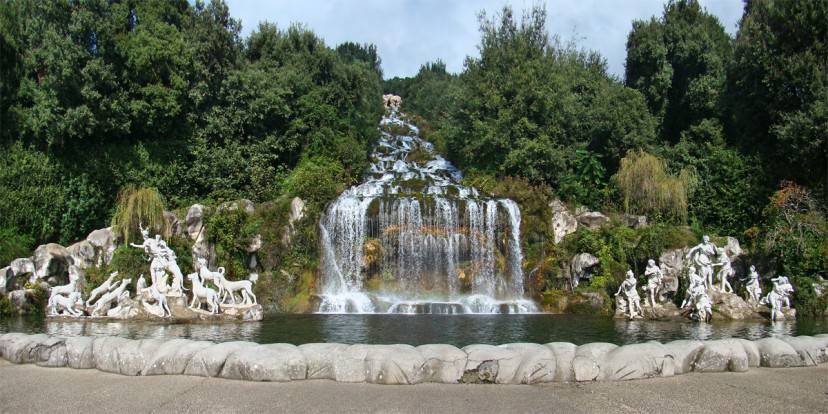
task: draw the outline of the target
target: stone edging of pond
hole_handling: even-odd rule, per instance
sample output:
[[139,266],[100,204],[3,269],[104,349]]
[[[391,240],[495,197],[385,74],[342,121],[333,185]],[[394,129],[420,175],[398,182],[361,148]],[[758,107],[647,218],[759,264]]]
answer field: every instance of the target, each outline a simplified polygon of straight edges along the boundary
[[15,364],[30,363],[45,367],[66,367],[80,369],[92,369],[124,375],[185,375],[256,381],[289,381],[309,379],[330,379],[340,382],[390,384],[413,384],[425,382],[464,383],[532,384],[550,382],[627,380],[678,375],[693,372],[743,372],[755,367],[769,368],[811,366],[828,362],[828,335],[771,337],[753,341],[744,339],[699,340],[680,340],[663,344],[654,341],[620,346],[608,343],[593,343],[577,346],[571,343],[555,342],[546,344],[520,343],[500,345],[470,345],[462,348],[441,344],[415,346],[405,345],[377,345],[321,343],[299,345],[240,342],[218,343],[185,339],[153,339],[135,340],[118,337],[75,337],[63,338],[40,334],[8,333],[0,336],[0,356]]

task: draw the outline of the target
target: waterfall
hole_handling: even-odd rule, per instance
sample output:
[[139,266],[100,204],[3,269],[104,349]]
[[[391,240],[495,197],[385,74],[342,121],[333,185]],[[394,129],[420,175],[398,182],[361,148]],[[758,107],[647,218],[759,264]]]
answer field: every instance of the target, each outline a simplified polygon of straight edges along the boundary
[[535,304],[525,298],[520,240],[520,209],[514,201],[483,196],[475,189],[461,185],[462,173],[435,151],[432,144],[420,138],[417,127],[392,114],[381,121],[381,125],[394,134],[381,129],[381,137],[373,152],[369,172],[362,183],[348,189],[329,205],[320,222],[319,230],[322,255],[320,268],[319,313],[424,313],[447,314],[470,313],[524,313],[537,311]]

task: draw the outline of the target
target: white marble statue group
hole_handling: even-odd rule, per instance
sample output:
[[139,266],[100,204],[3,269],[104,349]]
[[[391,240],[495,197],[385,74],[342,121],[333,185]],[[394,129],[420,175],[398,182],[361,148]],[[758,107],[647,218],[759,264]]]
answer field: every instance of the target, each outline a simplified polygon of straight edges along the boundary
[[[131,243],[130,246],[143,249],[150,264],[150,282],[149,286],[143,274],[137,279],[134,300],[140,301],[143,308],[147,313],[163,318],[168,318],[173,315],[167,298],[186,298],[183,275],[176,261],[176,254],[158,234],[153,239],[149,235],[149,230],[139,225],[143,240],[140,244]],[[51,288],[47,308],[47,315],[54,316],[82,317],[86,314],[95,317],[113,317],[123,314],[122,308],[127,306],[133,299],[127,289],[132,280],[128,278],[113,283],[119,272],[114,272],[100,285],[92,290],[87,300],[83,301],[78,267],[71,266],[69,272],[69,284]],[[202,305],[207,307],[206,312],[210,314],[222,313],[222,307],[250,306],[258,303],[253,291],[253,285],[259,276],[253,272],[248,280],[230,281],[225,278],[224,269],[220,267],[217,271],[210,271],[206,259],[198,258],[195,266],[197,271],[186,276],[192,282],[192,297],[189,308],[195,311],[204,312]],[[208,281],[214,285],[215,289],[208,286]],[[241,298],[241,302],[237,302],[237,293]],[[172,283],[167,283],[171,275]]]
[[[619,307],[623,306],[625,312],[630,319],[634,319],[641,316],[642,313],[640,296],[636,288],[637,284],[637,280],[632,270],[628,270],[624,280],[616,293],[616,297],[619,298],[623,295],[623,299],[617,301]],[[644,288],[644,292],[650,307],[653,308],[666,299],[662,296],[664,285],[664,277],[661,269],[656,264],[654,260],[649,259],[644,274],[647,279],[647,284]]]
[[[706,234],[702,242],[690,249],[686,255],[687,265],[687,287],[681,309],[689,312],[692,318],[701,321],[709,321],[712,316],[712,301],[709,293],[714,290],[726,293],[734,293],[729,281],[735,274],[731,261],[724,248],[718,248]],[[755,266],[751,266],[745,285],[748,302],[753,305],[768,305],[771,309],[771,320],[777,320],[785,308],[790,308],[790,296],[794,290],[787,277],[782,276],[772,279],[774,287],[766,296],[762,297],[760,278]],[[640,296],[636,288],[637,280],[632,270],[628,270],[625,279],[616,293],[617,306],[631,319],[641,317],[642,313]],[[661,293],[664,286],[664,278],[661,270],[651,258],[644,272],[648,284],[643,288],[651,308],[666,300]],[[718,272],[713,271],[718,266]]]

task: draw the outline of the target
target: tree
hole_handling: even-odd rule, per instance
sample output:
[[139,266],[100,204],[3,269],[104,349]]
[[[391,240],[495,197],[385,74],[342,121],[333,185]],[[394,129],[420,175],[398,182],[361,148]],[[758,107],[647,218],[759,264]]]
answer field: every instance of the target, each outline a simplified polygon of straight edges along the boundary
[[677,175],[670,175],[666,169],[666,164],[663,160],[644,151],[631,151],[622,160],[618,172],[614,177],[623,197],[625,210],[629,213],[644,214],[663,220],[675,220],[683,223],[687,219],[688,201],[696,177],[688,170],[683,170]]
[[648,21],[635,21],[627,41],[626,84],[642,92],[646,98],[651,112],[659,119],[662,138],[670,142],[678,142],[682,132],[706,119],[719,119],[722,115],[721,92],[725,83],[727,67],[732,58],[731,40],[716,17],[702,8],[697,0],[671,0],[666,6],[660,19],[653,18]]
[[821,1],[802,1],[786,0],[774,1],[756,0],[746,4],[745,12],[740,22],[735,44],[734,59],[728,82],[729,107],[732,114],[731,137],[747,151],[757,153],[766,169],[773,172],[774,185],[781,180],[789,179],[816,189],[822,188],[822,199],[828,196],[828,116],[828,45],[825,40],[828,36],[828,3]]

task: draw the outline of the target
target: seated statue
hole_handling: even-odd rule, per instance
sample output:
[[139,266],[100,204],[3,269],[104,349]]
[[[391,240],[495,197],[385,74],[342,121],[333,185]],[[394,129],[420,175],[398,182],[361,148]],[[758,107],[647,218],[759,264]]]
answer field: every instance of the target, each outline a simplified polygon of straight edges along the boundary
[[636,288],[637,281],[632,270],[628,270],[626,274],[626,278],[622,283],[615,296],[619,296],[623,293],[625,297],[627,305],[627,311],[629,319],[633,319],[641,314],[640,297]]

